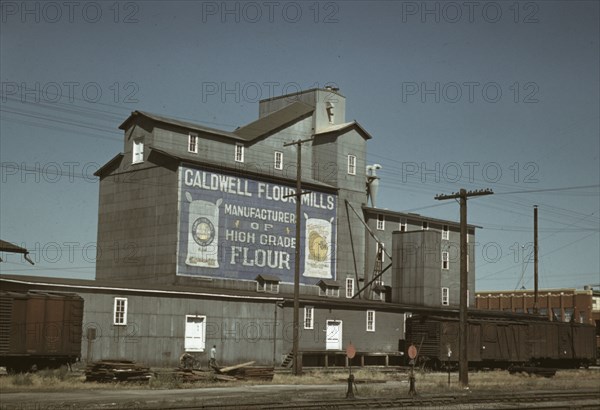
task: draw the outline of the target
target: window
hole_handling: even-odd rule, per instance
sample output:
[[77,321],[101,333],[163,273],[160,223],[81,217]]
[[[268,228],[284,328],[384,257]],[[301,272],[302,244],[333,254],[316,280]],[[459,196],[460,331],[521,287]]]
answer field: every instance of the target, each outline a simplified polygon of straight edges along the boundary
[[282,170],[283,168],[283,153],[279,151],[275,151],[274,154],[274,168],[278,170]]
[[144,146],[142,141],[141,140],[137,140],[133,142],[132,161],[133,164],[140,163],[144,162],[143,161],[143,154]]
[[348,162],[347,171],[349,175],[356,175],[356,156],[352,155],[348,155]]
[[334,122],[334,110],[333,112],[334,107],[334,103],[329,101],[327,102],[326,103],[326,110],[328,118],[329,123],[333,124]]
[[375,330],[375,311],[373,310],[368,310],[366,313],[366,331],[370,332],[374,332]]
[[406,219],[402,219],[399,226],[399,230],[402,232],[406,232],[407,230],[407,223]]
[[428,222],[427,221],[423,221],[422,224],[422,230],[428,230],[429,228]]
[[186,315],[185,337],[184,346],[185,351],[198,352],[203,352],[205,348],[205,334],[206,328],[205,324],[206,320],[206,316],[190,315]]
[[279,293],[279,284],[278,282],[270,281],[257,281],[257,291],[260,292],[275,293]]
[[304,309],[304,329],[313,329],[314,327],[314,307],[310,306],[305,306]]
[[352,298],[352,297],[354,294],[354,279],[352,278],[346,278],[346,298]]
[[447,270],[449,269],[449,252],[445,251],[443,252],[442,253],[442,269]]
[[116,297],[114,300],[114,306],[113,325],[127,325],[127,308],[128,302],[127,298]]
[[319,293],[320,296],[337,297],[339,297],[339,288],[335,287],[328,286],[324,287],[321,287]]
[[442,287],[441,292],[442,290],[441,298],[441,302],[443,306],[448,306],[449,304],[449,288],[445,287]]
[[376,254],[377,262],[379,262],[379,267],[382,268],[381,264],[384,260],[385,254],[384,248],[384,244],[380,242],[377,242],[376,245]]
[[188,152],[193,153],[198,153],[198,136],[195,134],[189,134],[188,141]]
[[385,228],[385,219],[384,215],[380,214],[378,214],[377,217],[377,230],[384,230]]
[[448,240],[449,238],[449,226],[447,225],[443,225],[442,232],[442,240]]
[[385,301],[386,292],[385,288],[384,283],[385,282],[377,280],[373,282],[374,287],[373,288],[373,299],[376,300]]
[[466,304],[468,308],[470,305],[470,293],[468,289],[467,290],[467,296],[466,300],[467,298]]
[[244,146],[241,144],[236,144],[235,149],[235,161],[238,162],[244,162]]

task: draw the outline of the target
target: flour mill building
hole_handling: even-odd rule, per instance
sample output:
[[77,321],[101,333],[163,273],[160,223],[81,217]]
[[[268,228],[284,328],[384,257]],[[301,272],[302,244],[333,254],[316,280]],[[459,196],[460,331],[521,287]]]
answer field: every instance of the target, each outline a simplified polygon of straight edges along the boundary
[[[365,364],[393,364],[399,361],[399,343],[404,337],[404,313],[439,307],[457,308],[459,223],[376,208],[377,167],[366,164],[367,143],[373,138],[358,122],[345,119],[345,97],[336,89],[314,89],[260,101],[258,120],[229,132],[141,111],[134,111],[120,126],[124,133],[124,150],[96,172],[100,180],[96,281],[80,281],[30,278],[2,275],[3,286],[18,289],[70,289],[85,298],[84,320],[89,340],[84,341],[83,359],[126,358],[154,365],[173,365],[182,353],[189,352],[203,358],[211,345],[216,344],[223,364],[255,359],[260,364],[289,364],[292,341],[292,296],[295,263],[300,263],[300,350],[305,365],[343,364],[345,347],[351,340]],[[297,149],[301,149],[301,177],[303,192],[299,219],[296,214]],[[474,254],[470,251],[469,287],[474,298]],[[296,224],[301,226],[300,243],[295,243]],[[474,243],[474,226],[469,226],[469,243]],[[310,140],[300,145],[285,145],[298,140]],[[295,248],[300,247],[300,261],[295,260]]]

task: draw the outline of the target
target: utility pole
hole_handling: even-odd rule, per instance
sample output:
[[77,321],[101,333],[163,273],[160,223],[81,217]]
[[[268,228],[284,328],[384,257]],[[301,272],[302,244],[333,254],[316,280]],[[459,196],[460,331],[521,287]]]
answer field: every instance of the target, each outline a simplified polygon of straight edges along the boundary
[[468,349],[467,345],[468,341],[467,314],[467,299],[468,283],[467,260],[468,255],[467,248],[467,197],[489,195],[494,193],[490,189],[467,192],[464,188],[457,193],[453,193],[449,195],[440,194],[435,197],[436,200],[460,199],[460,293],[459,328],[459,383],[464,387],[468,387]]
[[297,172],[296,193],[288,196],[296,196],[296,218],[295,259],[294,282],[293,320],[293,345],[292,349],[293,361],[293,375],[301,375],[298,356],[299,338],[299,292],[300,264],[301,252],[300,247],[301,225],[301,196],[309,192],[302,192],[301,175],[302,177],[301,154],[302,144],[313,140],[311,139],[299,140],[284,144],[284,147],[293,145],[297,145]]
[[538,206],[534,204],[534,303],[533,310],[534,314],[538,314]]

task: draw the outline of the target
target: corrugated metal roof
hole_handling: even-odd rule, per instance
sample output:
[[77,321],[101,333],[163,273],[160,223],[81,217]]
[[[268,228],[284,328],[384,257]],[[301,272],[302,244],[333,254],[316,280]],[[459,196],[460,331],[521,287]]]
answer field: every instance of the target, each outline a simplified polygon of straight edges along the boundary
[[245,126],[239,128],[232,132],[246,141],[251,141],[257,138],[271,133],[284,126],[303,118],[314,111],[314,107],[301,102],[297,101],[266,116],[259,119]]
[[185,128],[197,131],[211,134],[242,141],[244,139],[230,132],[221,130],[190,122],[173,118],[171,118],[143,111],[135,111],[118,127],[124,130],[128,127],[125,125],[138,116],[144,116],[158,122],[174,125]]
[[342,131],[346,131],[353,128],[357,130],[365,139],[372,139],[372,137],[356,120],[351,122],[347,122],[342,124],[333,125],[319,130],[314,134],[315,136],[322,135]]

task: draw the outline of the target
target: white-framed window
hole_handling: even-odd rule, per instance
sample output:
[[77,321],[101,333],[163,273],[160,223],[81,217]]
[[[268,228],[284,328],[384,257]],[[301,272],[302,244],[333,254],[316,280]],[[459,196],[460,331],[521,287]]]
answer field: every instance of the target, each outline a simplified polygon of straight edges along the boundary
[[350,175],[356,175],[356,156],[354,155],[348,155],[347,160],[347,173]]
[[469,255],[467,252],[466,259],[466,271],[469,272]]
[[114,304],[113,325],[127,325],[127,320],[128,298],[116,297],[114,299]]
[[407,230],[407,223],[406,219],[402,219],[400,222],[399,226],[399,230],[402,232],[406,232]]
[[268,281],[257,281],[257,291],[260,292],[275,293],[279,293],[279,284],[278,282]]
[[466,303],[468,308],[470,305],[470,299],[469,301],[470,294],[468,288],[467,291],[467,301]]
[[133,142],[132,157],[132,163],[134,164],[138,163],[142,163],[144,159],[143,153],[144,149],[144,145],[142,141],[140,140],[134,140]]
[[320,288],[319,293],[320,296],[337,297],[339,297],[339,288],[337,287],[328,286],[324,288]]
[[346,278],[346,298],[352,298],[354,295],[354,285],[355,283],[354,278]]
[[442,254],[442,269],[447,270],[449,269],[449,252],[445,251],[443,251]]
[[441,290],[441,304],[444,306],[448,306],[449,304],[449,288],[446,287],[442,287]]
[[244,147],[242,144],[236,143],[235,148],[235,161],[238,162],[244,162]]
[[442,240],[448,240],[449,238],[449,226],[447,225],[443,225],[442,230]]
[[304,329],[313,329],[314,327],[314,307],[312,306],[305,306],[304,309]]
[[184,347],[185,351],[196,352],[202,352],[205,350],[206,334],[206,316],[192,315],[186,315],[185,320],[185,336]]
[[188,137],[188,152],[193,153],[198,153],[198,136],[199,135],[190,133]]
[[274,154],[274,169],[281,170],[283,169],[283,152],[279,151],[275,151]]
[[373,310],[367,310],[366,315],[366,331],[371,332],[375,332],[375,311]]
[[377,217],[377,230],[384,230],[385,228],[385,216],[382,214],[378,214]]
[[428,230],[429,228],[429,226],[428,221],[423,221],[422,224],[422,230]]

